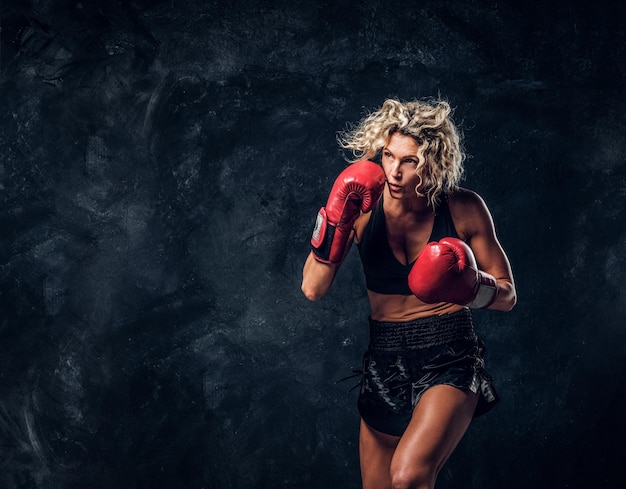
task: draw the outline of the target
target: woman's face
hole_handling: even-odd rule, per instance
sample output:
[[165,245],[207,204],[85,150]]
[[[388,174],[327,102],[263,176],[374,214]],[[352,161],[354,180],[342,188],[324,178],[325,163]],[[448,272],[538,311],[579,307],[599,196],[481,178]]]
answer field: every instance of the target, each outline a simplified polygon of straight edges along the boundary
[[419,160],[417,156],[419,145],[413,137],[404,135],[399,133],[393,133],[389,138],[386,145],[382,151],[382,166],[387,178],[389,192],[393,198],[401,198],[416,195],[415,190],[420,183],[420,177],[416,174],[416,170]]

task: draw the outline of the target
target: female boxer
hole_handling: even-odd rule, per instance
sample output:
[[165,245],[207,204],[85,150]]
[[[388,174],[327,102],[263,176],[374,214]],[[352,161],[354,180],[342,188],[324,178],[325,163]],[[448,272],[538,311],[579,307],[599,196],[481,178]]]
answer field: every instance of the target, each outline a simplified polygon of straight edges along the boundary
[[458,185],[463,173],[464,156],[458,131],[452,121],[450,105],[444,101],[388,101],[339,137],[340,146],[352,153],[353,161],[336,179],[325,207],[320,208],[311,240],[312,249],[304,265],[302,291],[309,300],[319,300],[328,290],[353,241],[357,245],[363,266],[370,305],[370,343],[363,360],[363,376],[357,405],[361,416],[359,447],[363,489],[433,488],[437,475],[467,429],[472,418],[488,411],[499,399],[484,365],[484,344],[474,333],[471,308],[511,311],[517,299],[510,263],[496,236],[491,214],[479,195]]

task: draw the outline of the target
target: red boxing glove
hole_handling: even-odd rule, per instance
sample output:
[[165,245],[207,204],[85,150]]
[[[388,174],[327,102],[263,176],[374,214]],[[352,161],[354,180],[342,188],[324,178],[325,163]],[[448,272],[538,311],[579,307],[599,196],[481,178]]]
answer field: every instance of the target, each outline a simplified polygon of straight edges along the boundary
[[416,297],[426,303],[448,302],[468,306],[474,308],[485,308],[492,304],[497,297],[498,290],[496,279],[489,274],[479,270],[472,249],[460,239],[448,237],[436,242],[429,243],[419,255],[408,277],[409,287]]
[[352,164],[342,171],[336,180],[330,192],[326,207],[322,207],[318,214],[311,240],[312,250],[316,259],[324,263],[338,263],[343,260],[346,250],[346,246],[355,221],[360,216],[360,211],[367,212],[373,209],[381,196],[386,178],[381,166],[369,160],[362,160]]

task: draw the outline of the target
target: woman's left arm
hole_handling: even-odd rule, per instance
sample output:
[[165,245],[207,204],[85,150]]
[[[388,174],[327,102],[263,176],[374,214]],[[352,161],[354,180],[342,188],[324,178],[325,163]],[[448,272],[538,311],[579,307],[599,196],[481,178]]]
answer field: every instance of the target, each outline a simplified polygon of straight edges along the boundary
[[495,301],[489,305],[488,309],[508,311],[514,307],[517,301],[517,295],[512,271],[509,260],[496,235],[494,223],[490,212],[482,198],[474,192],[463,189],[450,200],[450,208],[457,231],[470,247],[474,253],[479,269],[491,275],[496,279],[498,291]]

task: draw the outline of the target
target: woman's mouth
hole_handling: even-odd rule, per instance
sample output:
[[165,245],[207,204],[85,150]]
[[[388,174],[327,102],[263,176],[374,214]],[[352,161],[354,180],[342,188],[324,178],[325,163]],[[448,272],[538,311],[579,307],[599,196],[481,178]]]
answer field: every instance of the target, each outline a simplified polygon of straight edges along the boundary
[[396,191],[397,192],[402,190],[402,188],[400,185],[389,183],[391,182],[387,182],[390,190],[392,191]]

